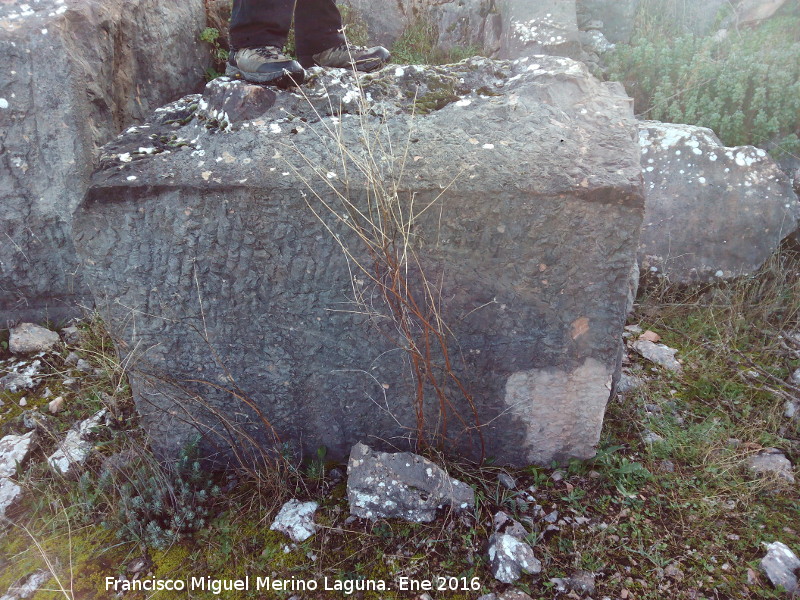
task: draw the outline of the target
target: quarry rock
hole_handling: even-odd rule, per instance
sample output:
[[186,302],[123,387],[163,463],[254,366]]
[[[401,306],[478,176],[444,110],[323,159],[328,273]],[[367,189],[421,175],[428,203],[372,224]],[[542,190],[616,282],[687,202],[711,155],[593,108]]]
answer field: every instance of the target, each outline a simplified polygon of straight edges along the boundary
[[447,2],[440,2],[431,7],[430,15],[436,22],[438,35],[437,46],[444,50],[456,47],[474,47],[487,56],[495,56],[500,51],[503,21],[502,16],[496,6],[495,0],[451,0]]
[[60,339],[58,333],[32,323],[22,323],[10,329],[9,336],[9,350],[15,354],[28,354],[40,352],[47,352],[51,350],[59,343]]
[[342,0],[344,4],[354,11],[358,20],[363,20],[367,27],[369,44],[379,44],[389,48],[405,33],[426,28],[434,37],[433,41],[438,48],[444,50],[457,46],[464,47],[468,46],[475,47],[483,54],[492,55],[499,50],[502,23],[500,13],[495,0]]
[[[359,439],[387,439],[384,448],[410,449],[419,434],[473,458],[490,455],[507,464],[551,463],[593,457],[610,391],[619,371],[622,330],[643,209],[639,152],[631,104],[618,85],[598,83],[582,64],[565,58],[543,56],[510,61],[475,58],[450,66],[390,66],[358,78],[346,70],[313,68],[303,89],[265,93],[263,113],[228,114],[224,106],[237,106],[251,86],[221,78],[209,85],[206,95],[192,95],[159,109],[148,123],[127,131],[105,147],[91,189],[75,214],[75,242],[87,279],[111,333],[137,352],[131,374],[134,397],[158,452],[175,453],[190,434],[189,417],[211,436],[246,436],[270,445],[276,435],[312,455],[323,444],[332,459],[343,458]],[[394,211],[414,212],[410,231],[388,223],[389,233],[410,252],[395,254],[422,319],[441,319],[448,331],[439,336],[429,328],[432,366],[450,363],[450,377],[437,394],[428,378],[416,387],[413,354],[382,284],[387,273],[356,231],[379,235],[364,220],[376,198],[388,198]],[[459,349],[445,358],[440,340]]]
[[633,34],[636,13],[640,0],[577,0],[576,7],[579,26],[585,30],[591,21],[602,21],[600,29],[610,43],[629,43]]
[[695,126],[643,121],[640,128],[640,140],[646,199],[646,208],[639,249],[639,262],[642,273],[661,274],[673,283],[688,283],[753,274],[774,251],[782,240],[797,229],[800,207],[789,180],[765,151],[751,146],[725,147],[710,129]]
[[545,54],[563,56],[577,56],[580,50],[575,0],[545,0],[538,2],[531,2],[527,0],[499,0],[498,4],[502,20],[502,34],[499,54],[500,58],[515,58]]
[[453,510],[457,512],[473,508],[475,502],[473,489],[464,483],[452,478],[442,469],[424,457],[407,452],[397,453],[387,453],[374,451],[360,442],[353,447],[348,464],[347,494],[352,515],[373,520],[381,518],[398,518],[414,522],[429,522],[435,520],[437,508]]
[[278,531],[287,535],[295,542],[300,542],[304,541],[316,533],[317,526],[314,522],[314,514],[319,507],[319,503],[311,501],[304,502],[294,499],[285,503],[279,511],[270,527],[271,530]]
[[791,596],[800,590],[799,576],[800,570],[800,558],[787,546],[781,542],[776,541],[767,545],[767,553],[761,560],[760,564],[761,568],[775,587],[782,586],[789,595]]
[[735,20],[738,25],[750,25],[769,18],[773,16],[786,2],[786,0],[742,0],[736,8],[735,15]]
[[44,0],[26,3],[0,2],[0,48],[5,61],[0,83],[0,201],[3,205],[0,226],[4,234],[0,249],[0,311],[9,318],[29,320],[59,319],[80,314],[77,303],[89,303],[92,298],[82,279],[71,239],[71,214],[86,191],[98,148],[128,124],[142,119],[158,106],[194,89],[202,82],[208,54],[196,39],[205,24],[204,1],[199,0],[177,3],[166,0],[132,0],[89,1]]

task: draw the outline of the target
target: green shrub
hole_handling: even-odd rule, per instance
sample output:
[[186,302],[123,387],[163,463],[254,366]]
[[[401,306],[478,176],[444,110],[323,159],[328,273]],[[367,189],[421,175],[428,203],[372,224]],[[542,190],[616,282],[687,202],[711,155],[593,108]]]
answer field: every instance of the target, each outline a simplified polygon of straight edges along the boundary
[[774,146],[773,153],[798,152],[800,146],[800,16],[791,14],[770,20],[757,29],[731,31],[723,41],[685,34],[677,39],[649,29],[650,37],[639,35],[628,45],[619,44],[607,57],[610,78],[622,81],[634,101],[637,114],[643,118],[704,126],[715,131],[724,144],[731,146],[748,144]]
[[101,477],[98,487],[113,494],[112,488],[116,489],[116,497],[104,526],[115,531],[118,538],[156,549],[163,549],[189,534],[199,530],[207,524],[213,500],[221,494],[209,473],[202,470],[198,457],[198,439],[195,439],[182,450],[177,461],[167,467],[162,467],[147,461],[119,472],[108,470]]
[[456,46],[446,49],[438,48],[439,33],[434,23],[418,18],[406,27],[391,49],[393,62],[401,64],[443,64],[454,63],[467,58],[478,55],[483,55],[483,51],[478,46]]
[[207,27],[200,33],[199,40],[210,44],[211,50],[212,66],[206,70],[206,79],[210,80],[220,76],[224,73],[225,68],[225,64],[228,58],[229,51],[222,46],[220,39],[220,31],[212,27]]

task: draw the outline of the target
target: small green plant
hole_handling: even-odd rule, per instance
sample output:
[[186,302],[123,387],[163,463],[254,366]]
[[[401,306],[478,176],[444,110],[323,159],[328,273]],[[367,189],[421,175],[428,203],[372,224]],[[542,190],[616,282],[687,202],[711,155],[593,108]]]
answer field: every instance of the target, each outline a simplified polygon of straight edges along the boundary
[[199,37],[200,41],[210,44],[211,48],[212,66],[206,70],[206,80],[211,80],[222,75],[225,69],[225,64],[228,59],[229,51],[223,47],[220,40],[221,36],[219,29],[211,27],[206,27],[201,33]]
[[438,46],[439,33],[434,23],[419,17],[407,26],[392,48],[392,61],[401,64],[445,64],[458,62],[472,56],[483,55],[482,49],[476,46],[455,46],[445,49]]
[[317,452],[316,450],[317,457],[309,462],[305,469],[305,473],[306,477],[312,480],[320,480],[324,478],[325,474],[325,458],[327,454],[327,447],[323,445],[318,447]]
[[114,481],[115,477],[110,470],[101,475],[98,486],[106,491],[111,485],[118,486],[118,496],[110,517],[102,524],[108,528],[116,530],[117,537],[126,541],[134,541],[144,546],[162,550],[187,535],[205,527],[211,512],[211,505],[220,493],[219,487],[215,485],[210,474],[202,469],[198,458],[198,447],[199,439],[195,438],[183,448],[174,464],[164,467],[145,461],[128,471],[117,471],[117,477],[123,481]]

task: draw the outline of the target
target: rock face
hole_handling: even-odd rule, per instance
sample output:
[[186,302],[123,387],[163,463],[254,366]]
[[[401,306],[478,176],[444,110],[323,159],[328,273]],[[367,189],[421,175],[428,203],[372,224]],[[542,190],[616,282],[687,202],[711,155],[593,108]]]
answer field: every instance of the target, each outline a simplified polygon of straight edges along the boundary
[[[438,311],[448,328],[452,371],[473,400],[486,453],[506,463],[545,463],[592,456],[619,361],[628,286],[643,209],[639,155],[630,103],[617,86],[598,83],[581,64],[564,58],[540,57],[507,63],[478,58],[448,67],[390,67],[360,77],[365,103],[348,71],[315,69],[301,93],[263,89],[222,79],[209,84],[205,97],[190,96],[159,111],[148,125],[131,130],[106,147],[91,190],[76,215],[76,246],[98,303],[113,331],[135,352],[134,395],[156,445],[167,451],[189,434],[187,419],[197,420],[224,437],[235,427],[271,443],[268,421],[282,440],[302,440],[309,453],[324,444],[332,457],[344,457],[356,441],[375,437],[403,445],[414,436],[421,416],[427,439],[446,436],[450,446],[477,458],[482,450],[474,415],[454,378],[449,379],[441,402],[424,382],[425,401],[420,405],[408,343],[381,291],[387,273],[348,224],[362,227],[377,198],[387,198],[398,222],[412,220],[406,254],[392,255],[407,265],[408,281],[422,313]],[[431,350],[432,365],[444,365],[439,345]],[[403,234],[390,223],[388,231],[399,244]]]
[[499,57],[504,58],[514,58],[544,54],[564,56],[578,56],[579,50],[577,20],[575,0],[545,0],[538,2],[527,0],[500,0],[499,4],[502,17],[502,36]]
[[432,27],[435,33],[438,47],[444,49],[456,46],[475,46],[483,53],[491,56],[499,50],[502,21],[495,0],[343,0],[344,4],[355,10],[367,26],[370,43],[390,47],[397,41],[407,28]]
[[205,22],[203,1],[133,0],[88,1],[43,0],[29,3],[0,3],[0,38],[4,67],[0,80],[0,198],[3,208],[0,224],[4,239],[0,245],[0,311],[10,318],[40,321],[46,317],[56,320],[78,313],[76,303],[91,299],[80,274],[71,239],[70,216],[86,190],[95,159],[95,151],[125,125],[141,119],[158,106],[198,87],[208,62],[207,53],[196,40]]
[[578,24],[584,27],[591,22],[602,22],[601,30],[606,38],[613,43],[627,43],[631,40],[634,30],[635,17],[640,0],[577,0]]
[[753,147],[724,147],[711,129],[643,120],[639,129],[646,198],[646,208],[639,249],[639,261],[642,271],[661,274],[676,284],[749,274],[757,270],[774,251],[782,239],[796,230],[800,207],[789,180],[764,151]]
[[448,508],[458,512],[474,507],[474,492],[468,485],[452,478],[438,466],[423,457],[410,453],[386,453],[374,451],[360,442],[354,446],[349,457],[347,490],[351,513],[361,518],[375,519],[382,518],[399,518],[414,522],[429,522],[435,520],[437,508]]

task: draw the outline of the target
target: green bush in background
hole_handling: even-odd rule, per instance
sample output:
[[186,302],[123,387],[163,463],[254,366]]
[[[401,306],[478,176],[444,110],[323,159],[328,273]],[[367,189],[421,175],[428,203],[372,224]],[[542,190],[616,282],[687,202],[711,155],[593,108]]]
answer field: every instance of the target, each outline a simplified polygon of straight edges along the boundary
[[703,126],[713,129],[725,145],[732,146],[749,144],[766,147],[775,155],[800,152],[800,17],[794,9],[790,14],[774,17],[757,28],[732,29],[724,39],[696,36],[674,29],[676,22],[666,18],[660,27],[656,26],[657,18],[640,18],[637,34],[629,45],[620,44],[606,56],[609,79],[622,81],[634,101],[636,114],[642,118]]

